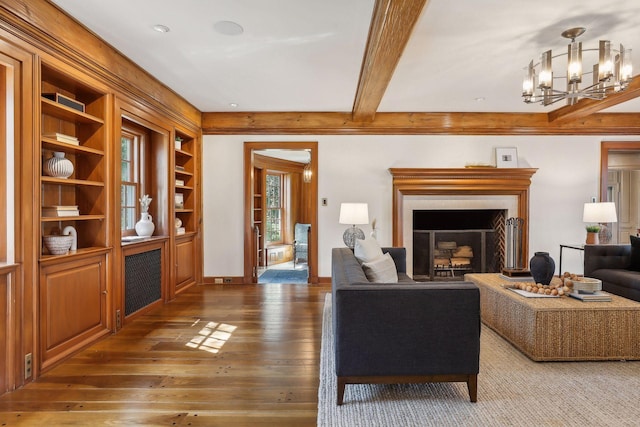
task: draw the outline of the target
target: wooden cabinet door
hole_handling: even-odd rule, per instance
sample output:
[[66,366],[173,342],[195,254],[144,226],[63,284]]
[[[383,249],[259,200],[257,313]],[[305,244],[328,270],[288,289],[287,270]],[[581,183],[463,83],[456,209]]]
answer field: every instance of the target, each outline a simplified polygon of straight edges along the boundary
[[105,256],[101,254],[71,261],[45,265],[41,268],[39,288],[40,340],[40,360],[41,370],[45,370],[65,357],[94,341],[102,335],[109,333],[107,321],[107,300]]
[[195,282],[196,248],[193,235],[183,239],[176,239],[176,291],[177,291],[186,286]]

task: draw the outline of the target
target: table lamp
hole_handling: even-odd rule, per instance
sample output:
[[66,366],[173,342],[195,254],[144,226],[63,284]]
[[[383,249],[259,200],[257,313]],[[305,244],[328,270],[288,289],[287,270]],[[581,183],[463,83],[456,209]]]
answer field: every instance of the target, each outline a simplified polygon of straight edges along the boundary
[[352,226],[346,229],[343,235],[343,240],[346,246],[352,249],[354,248],[356,239],[364,239],[365,237],[364,232],[355,225],[369,224],[368,207],[368,203],[341,203],[339,222],[341,224],[349,224]]
[[600,228],[598,234],[594,234],[592,240],[588,234],[586,244],[606,244],[610,243],[612,235],[611,231],[605,224],[617,222],[617,216],[614,202],[593,202],[584,204],[583,218],[583,222],[588,223],[597,224]]

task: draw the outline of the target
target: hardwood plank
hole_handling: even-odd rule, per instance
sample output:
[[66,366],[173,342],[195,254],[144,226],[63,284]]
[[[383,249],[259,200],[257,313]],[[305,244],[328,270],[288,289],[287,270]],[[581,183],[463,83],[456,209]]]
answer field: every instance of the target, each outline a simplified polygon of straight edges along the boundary
[[[324,295],[331,289],[327,286],[289,285],[207,285],[191,287],[170,303],[132,321],[117,333],[97,343],[47,372],[35,381],[14,392],[0,396],[0,425],[81,425],[118,424],[216,426],[295,426],[316,425],[321,323]],[[216,332],[224,342],[217,350],[188,347],[191,340],[203,332],[212,338]]]

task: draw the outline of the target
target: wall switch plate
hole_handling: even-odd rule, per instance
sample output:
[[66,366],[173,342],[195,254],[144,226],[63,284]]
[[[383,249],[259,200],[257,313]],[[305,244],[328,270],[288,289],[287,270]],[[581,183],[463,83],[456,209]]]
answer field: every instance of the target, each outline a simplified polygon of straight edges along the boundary
[[321,205],[324,206],[328,206],[328,199],[326,198],[322,198],[321,201]]
[[214,281],[215,284],[221,284],[223,283],[223,279],[221,278],[215,278]]

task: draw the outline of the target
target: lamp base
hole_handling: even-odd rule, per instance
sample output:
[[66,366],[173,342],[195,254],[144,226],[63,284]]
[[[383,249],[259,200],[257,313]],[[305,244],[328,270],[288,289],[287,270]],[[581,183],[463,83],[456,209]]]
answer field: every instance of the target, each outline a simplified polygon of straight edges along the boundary
[[350,248],[350,249],[354,249],[356,239],[360,239],[364,240],[365,238],[364,232],[359,228],[358,229],[355,225],[345,230],[343,234],[343,240],[346,246]]

